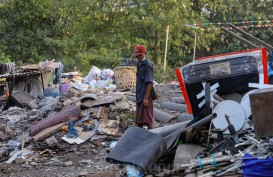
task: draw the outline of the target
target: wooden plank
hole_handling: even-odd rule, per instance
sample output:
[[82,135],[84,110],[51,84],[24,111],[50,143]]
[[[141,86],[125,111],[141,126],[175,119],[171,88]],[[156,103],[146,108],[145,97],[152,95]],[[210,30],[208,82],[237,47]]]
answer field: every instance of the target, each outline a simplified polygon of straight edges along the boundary
[[47,128],[51,127],[62,122],[65,122],[69,120],[74,117],[78,117],[79,116],[81,111],[79,102],[74,103],[65,107],[60,111],[44,119],[39,122],[34,126],[31,129],[31,135],[35,135]]
[[69,123],[70,121],[75,122],[79,120],[80,118],[78,117],[76,117],[72,119],[67,121],[68,122],[63,122],[53,126],[45,129],[39,133],[37,135],[33,136],[33,139],[38,142],[39,141],[41,141],[50,136],[51,136],[61,130],[62,126],[63,126]]
[[60,123],[51,127],[47,128],[41,132],[34,136],[33,137],[34,140],[36,141],[40,141],[48,137],[53,134],[57,133],[61,128],[63,126],[67,123],[65,122],[61,123]]

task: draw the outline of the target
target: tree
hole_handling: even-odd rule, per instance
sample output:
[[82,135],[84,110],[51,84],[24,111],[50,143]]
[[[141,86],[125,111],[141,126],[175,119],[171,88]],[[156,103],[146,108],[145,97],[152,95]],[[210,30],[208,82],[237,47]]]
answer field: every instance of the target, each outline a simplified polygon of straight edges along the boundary
[[31,63],[39,61],[45,57],[54,57],[58,55],[58,51],[54,50],[45,40],[47,38],[54,38],[61,37],[61,32],[57,25],[59,16],[55,11],[54,1],[48,0],[42,0],[44,1],[36,0],[27,0],[23,1],[19,0],[11,0],[6,2],[3,6],[0,6],[0,16],[2,23],[0,30],[0,35],[1,51],[11,56],[11,58],[17,62],[24,63]]
[[[220,30],[220,26],[225,25],[224,22],[245,22],[253,19],[259,21],[253,25],[264,24],[263,20],[272,18],[271,12],[273,5],[271,0],[266,1],[258,0],[247,0],[242,3],[237,0],[185,0],[181,1],[175,0],[107,0],[82,0],[78,1],[70,0],[63,1],[59,0],[28,0],[24,1],[18,0],[7,0],[0,8],[0,52],[14,60],[24,63],[37,62],[41,60],[54,58],[63,62],[67,71],[78,67],[83,74],[90,70],[91,64],[102,68],[118,66],[121,57],[132,57],[133,47],[137,44],[145,44],[148,48],[148,58],[155,64],[156,68],[160,68],[164,54],[166,31],[167,24],[170,28],[167,58],[169,67],[180,66],[192,61],[195,34],[197,34],[197,44],[196,57],[211,55],[247,49],[247,47]],[[261,25],[261,28],[243,27],[246,31],[271,44],[272,28]],[[236,25],[250,26],[246,23]],[[189,25],[190,24],[197,24],[197,26]]]
[[[210,13],[207,17],[207,22],[213,23],[217,23],[221,22],[226,23],[230,22],[237,26],[241,27],[242,29],[260,39],[272,45],[273,43],[270,39],[273,33],[272,28],[270,28],[267,20],[273,19],[272,10],[273,6],[273,1],[252,0],[248,0],[243,2],[236,0],[222,1],[222,4],[219,9],[213,9],[213,6],[207,7],[207,9]],[[225,24],[215,25],[211,26],[207,25],[206,31],[210,33],[215,33],[217,37],[209,43],[209,51],[205,52],[207,55],[211,55],[249,49],[249,47],[242,43],[220,30],[221,26],[229,26]],[[208,31],[212,28],[219,28]],[[203,51],[207,49],[201,49]]]

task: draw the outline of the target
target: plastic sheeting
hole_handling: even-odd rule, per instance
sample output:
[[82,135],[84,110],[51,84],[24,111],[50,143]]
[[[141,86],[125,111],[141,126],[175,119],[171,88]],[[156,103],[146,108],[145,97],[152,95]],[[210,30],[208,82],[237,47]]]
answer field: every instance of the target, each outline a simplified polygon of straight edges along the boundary
[[243,172],[244,177],[273,177],[273,158],[259,159],[254,157],[249,154],[245,154],[244,156],[243,163],[244,161]]
[[166,150],[166,144],[162,136],[150,132],[144,129],[135,127],[130,127],[122,136],[114,148],[109,154],[106,158],[106,161],[110,163],[120,163],[122,164],[127,163],[139,166],[145,171],[149,169],[151,165],[159,159],[163,154]]

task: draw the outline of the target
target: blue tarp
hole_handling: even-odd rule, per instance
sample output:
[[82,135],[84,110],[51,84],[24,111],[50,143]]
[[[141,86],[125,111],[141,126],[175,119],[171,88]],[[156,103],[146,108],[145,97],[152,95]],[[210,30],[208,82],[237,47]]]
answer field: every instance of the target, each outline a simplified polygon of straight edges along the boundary
[[267,66],[268,72],[268,76],[270,76],[268,77],[273,76],[273,68],[270,66],[272,66],[272,62],[268,62]]
[[271,76],[273,76],[273,70],[272,66],[273,62],[272,64],[273,60],[273,51],[271,57],[272,55],[272,57],[271,61],[268,61],[267,64],[268,74],[269,78]]
[[249,154],[245,154],[244,157],[243,162],[244,164],[242,168],[244,177],[273,177],[273,158],[259,159],[254,157]]

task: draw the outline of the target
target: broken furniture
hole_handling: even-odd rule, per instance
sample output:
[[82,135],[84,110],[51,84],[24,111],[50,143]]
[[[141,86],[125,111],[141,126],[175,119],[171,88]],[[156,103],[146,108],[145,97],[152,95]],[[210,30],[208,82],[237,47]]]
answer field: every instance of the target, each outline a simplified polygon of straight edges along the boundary
[[[248,83],[261,83],[268,84],[268,77],[266,65],[267,61],[266,56],[266,49],[255,49],[251,50],[243,51],[214,56],[212,56],[199,59],[182,67],[181,70],[177,68],[176,72],[180,85],[187,107],[189,113],[193,113],[194,117],[202,115],[205,108],[203,107],[200,108],[198,105],[200,101],[196,96],[204,89],[202,83],[206,82],[212,85],[218,83],[217,94],[221,96],[227,94],[232,93],[236,93],[243,94],[253,89],[249,87]],[[260,79],[260,75],[264,77]]]
[[13,93],[11,96],[11,100],[17,105],[22,108],[25,107],[27,107],[31,109],[34,109],[38,108],[38,104],[37,106],[35,97],[30,94],[26,92],[16,92],[18,93]]
[[[18,91],[31,93],[32,95],[37,96],[43,92],[43,84],[42,73],[38,71],[31,71],[33,72],[29,72],[13,73],[12,74],[8,73],[3,75],[0,75],[0,78],[6,78],[6,82],[8,83],[9,95],[8,101],[7,102],[5,108],[6,109],[10,106],[12,101],[11,99],[11,95],[17,91],[18,93]],[[37,83],[35,85],[35,87],[33,83]]]

